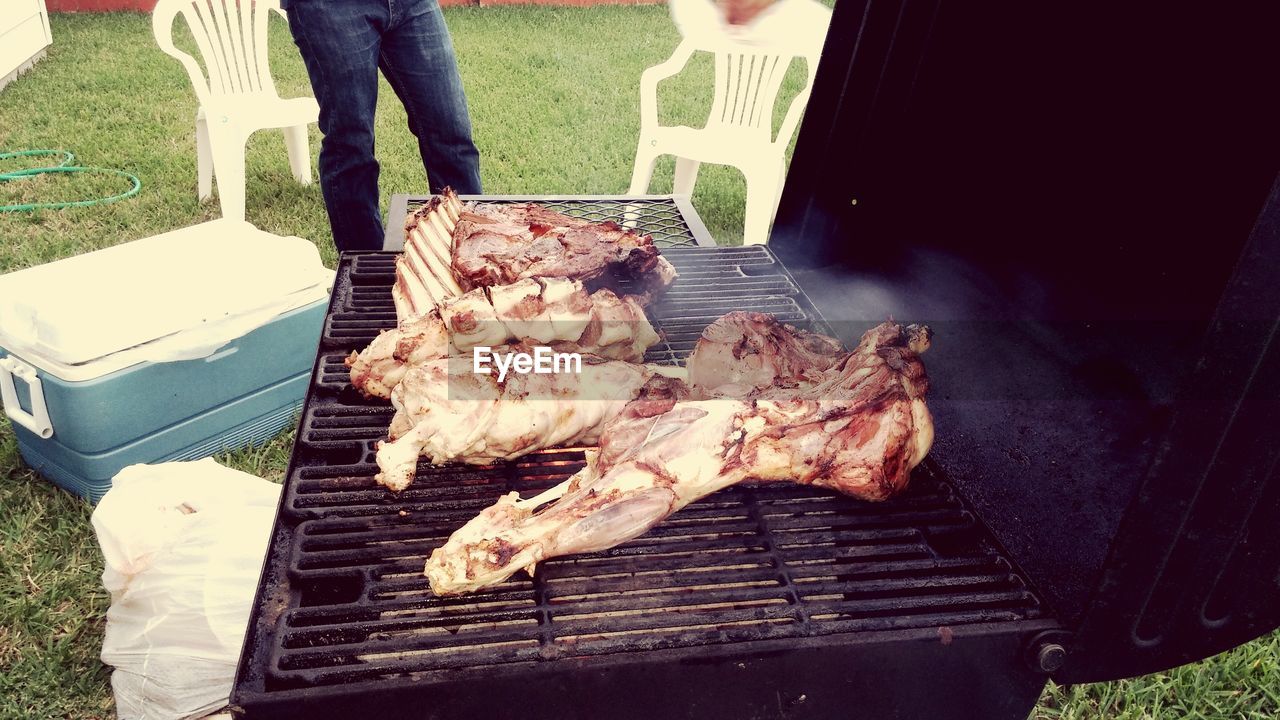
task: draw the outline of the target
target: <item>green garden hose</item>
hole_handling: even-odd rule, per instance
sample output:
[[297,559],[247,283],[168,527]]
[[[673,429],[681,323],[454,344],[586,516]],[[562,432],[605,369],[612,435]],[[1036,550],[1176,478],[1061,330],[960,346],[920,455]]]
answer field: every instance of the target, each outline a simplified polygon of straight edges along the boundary
[[118,170],[96,167],[79,166],[73,165],[75,157],[71,152],[60,150],[50,150],[38,149],[9,152],[0,152],[0,161],[24,157],[62,156],[63,160],[57,166],[38,167],[0,173],[0,183],[51,173],[95,173],[117,175],[131,181],[132,187],[127,191],[107,197],[82,200],[55,202],[0,205],[0,212],[21,212],[42,209],[61,209],[75,207],[84,207],[115,202],[137,195],[141,188],[141,182],[137,176]]

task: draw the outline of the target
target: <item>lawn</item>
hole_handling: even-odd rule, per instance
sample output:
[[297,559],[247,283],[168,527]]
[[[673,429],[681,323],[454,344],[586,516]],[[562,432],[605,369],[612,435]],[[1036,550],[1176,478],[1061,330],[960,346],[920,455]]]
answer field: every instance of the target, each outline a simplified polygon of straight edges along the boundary
[[[643,69],[669,57],[679,37],[663,9],[505,8],[449,10],[448,15],[468,96],[486,192],[502,194],[624,193],[628,188],[639,127],[638,78]],[[212,218],[219,214],[216,198],[200,204],[195,197],[194,94],[179,64],[156,49],[147,16],[128,14],[54,16],[55,43],[46,61],[0,94],[0,149],[67,148],[83,164],[125,169],[142,178],[142,194],[126,203],[90,209],[0,217],[0,271],[6,271]],[[301,187],[290,176],[281,133],[265,130],[250,138],[247,155],[247,219],[265,230],[313,239],[332,262],[331,237],[318,185]],[[391,193],[426,192],[425,175],[402,107],[383,80],[376,123],[383,206]],[[746,187],[739,172],[729,167],[707,166],[701,173],[693,202],[720,242],[740,242]],[[662,84],[662,121],[701,124],[710,108],[711,57],[697,56],[685,74]],[[0,202],[72,199],[85,194],[110,195],[125,188],[121,178],[48,176],[0,188]],[[271,23],[271,57],[276,86],[283,97],[310,94],[308,78],[283,21]],[[777,104],[778,121],[805,78],[801,63],[795,62]],[[658,166],[651,192],[670,192],[674,162],[666,157]],[[318,153],[320,134],[312,125],[312,153]],[[25,166],[11,159],[5,170]],[[178,23],[179,46],[186,34]]]
[[[638,125],[639,72],[670,55],[677,36],[662,7],[555,8],[531,7],[446,10],[470,100],[486,191],[496,193],[619,193],[627,190]],[[0,273],[216,217],[216,201],[200,204],[195,199],[194,97],[180,66],[156,50],[144,15],[54,16],[55,47],[37,69],[0,93],[0,149],[67,148],[83,163],[125,169],[142,178],[143,193],[127,202],[89,209],[0,216]],[[99,718],[113,716],[108,672],[97,659],[108,601],[99,583],[102,562],[87,521],[91,507],[42,481],[22,464],[6,423],[0,438],[0,718]],[[1280,716],[1280,633],[1209,660],[1136,680],[1047,690],[1033,718],[1272,718]],[[334,256],[318,186],[301,187],[292,180],[279,133],[259,133],[248,148],[247,218],[266,230],[312,238],[331,264]],[[392,192],[423,192],[426,183],[403,112],[385,84],[377,121],[383,200]],[[741,232],[744,187],[736,171],[708,166],[702,172],[693,202],[718,240],[729,243]],[[708,107],[709,58],[697,58],[685,74],[663,86],[664,120],[697,123]],[[119,180],[48,178],[13,187],[0,186],[0,203],[118,192]],[[285,97],[308,93],[306,75],[282,23],[272,24],[272,63],[278,87]],[[221,458],[229,464],[279,481],[292,439],[288,432],[266,446]],[[652,192],[669,191],[673,164],[660,164]],[[794,93],[804,77],[796,67],[784,93]],[[320,139],[313,128],[313,154]]]

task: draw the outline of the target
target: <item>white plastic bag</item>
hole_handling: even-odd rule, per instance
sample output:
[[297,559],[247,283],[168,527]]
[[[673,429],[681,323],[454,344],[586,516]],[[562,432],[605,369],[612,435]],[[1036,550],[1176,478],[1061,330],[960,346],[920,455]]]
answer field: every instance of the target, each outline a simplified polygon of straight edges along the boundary
[[115,667],[112,680],[119,718],[152,720],[201,717],[227,703],[279,496],[280,486],[209,460],[130,466],[121,471],[95,510],[91,520],[106,560],[103,582],[111,596],[101,660]]

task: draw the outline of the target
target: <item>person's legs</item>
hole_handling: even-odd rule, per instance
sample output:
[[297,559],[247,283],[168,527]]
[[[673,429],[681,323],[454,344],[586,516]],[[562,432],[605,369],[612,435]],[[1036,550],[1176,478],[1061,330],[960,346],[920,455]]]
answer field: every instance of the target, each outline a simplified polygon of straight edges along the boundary
[[288,5],[289,26],[307,69],[320,108],[319,127],[324,136],[319,157],[320,183],[338,250],[381,250],[383,241],[378,189],[379,166],[374,157],[374,120],[378,87],[377,68],[381,35],[388,22],[387,0],[350,0],[341,3],[324,0],[291,0]]
[[406,107],[411,131],[417,137],[431,192],[436,193],[448,185],[461,194],[480,194],[479,154],[472,140],[469,115],[452,43],[437,0],[393,0],[391,25],[383,38],[379,64],[392,87]]

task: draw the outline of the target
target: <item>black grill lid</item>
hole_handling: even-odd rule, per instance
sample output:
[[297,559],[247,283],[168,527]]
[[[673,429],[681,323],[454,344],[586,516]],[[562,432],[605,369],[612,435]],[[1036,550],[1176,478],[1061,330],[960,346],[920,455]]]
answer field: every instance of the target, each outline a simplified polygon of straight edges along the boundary
[[1060,680],[1100,680],[1151,672],[1212,654],[1280,626],[1280,548],[1273,531],[1280,519],[1274,420],[1280,382],[1277,344],[1280,199],[1271,191],[1280,163],[1280,108],[1266,90],[1280,71],[1273,44],[1280,6],[1270,3],[1205,6],[1061,2],[1039,3],[852,0],[838,4],[770,243],[832,324],[887,313],[929,321],[947,340],[930,360],[939,437],[933,455],[1069,628],[1079,630]]

